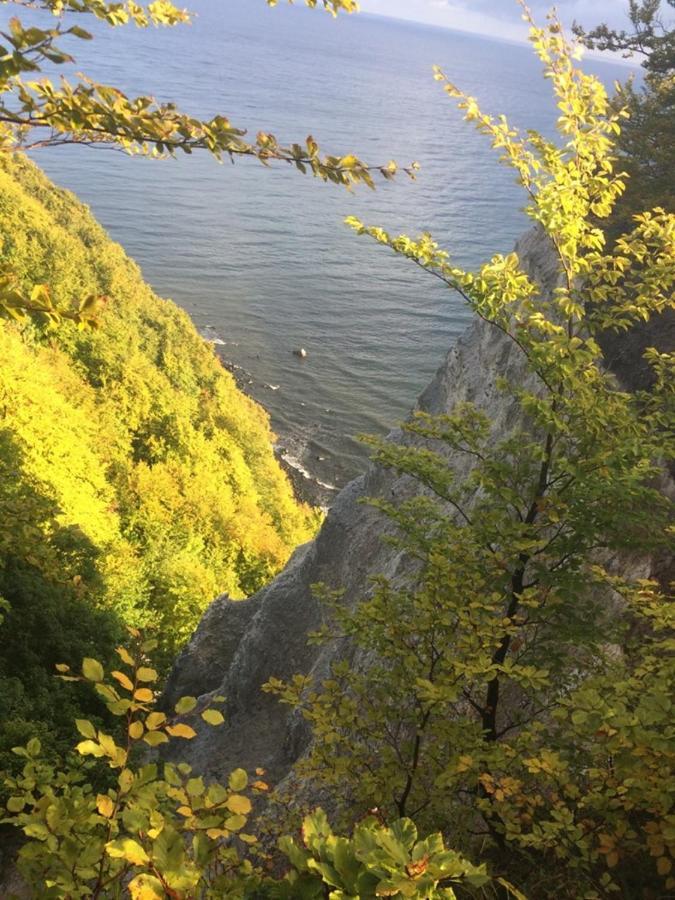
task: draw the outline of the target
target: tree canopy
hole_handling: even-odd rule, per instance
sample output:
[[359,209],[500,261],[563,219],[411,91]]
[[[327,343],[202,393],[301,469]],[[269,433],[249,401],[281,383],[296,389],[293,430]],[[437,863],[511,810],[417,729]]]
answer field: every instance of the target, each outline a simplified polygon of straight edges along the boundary
[[[401,442],[370,440],[378,464],[415,479],[421,490],[403,503],[389,497],[371,502],[395,528],[394,547],[412,562],[407,578],[379,575],[354,609],[326,590],[327,624],[316,640],[341,638],[347,653],[330,668],[264,686],[307,718],[315,740],[297,770],[329,799],[333,818],[360,823],[342,838],[318,809],[303,820],[302,841],[286,836],[278,843],[291,868],[279,879],[268,855],[251,855],[249,775],[236,769],[226,785],[212,784],[185,765],[147,763],[137,749],[195,737],[195,724],[221,725],[220,697],[184,698],[172,710],[155,710],[157,672],[146,657],[157,649],[132,627],[133,646],[115,648],[122,667],[112,671],[90,656],[57,664],[60,679],[102,697],[109,726],[89,714],[75,723],[82,739],[61,766],[44,760],[39,739],[15,750],[23,771],[8,775],[6,820],[29,838],[19,856],[38,896],[165,898],[221,897],[396,898],[452,900],[494,889],[498,897],[592,900],[666,897],[674,890],[675,824],[672,806],[674,727],[673,607],[665,578],[625,563],[657,559],[672,547],[672,500],[657,486],[674,453],[675,354],[649,348],[644,357],[653,374],[650,390],[625,391],[604,365],[598,338],[608,330],[622,333],[674,306],[675,290],[675,215],[658,206],[634,217],[627,232],[610,242],[605,230],[628,178],[616,148],[627,111],[611,102],[601,82],[576,67],[576,53],[554,14],[543,29],[526,12],[532,42],[558,106],[556,141],[489,115],[438,68],[435,78],[511,169],[524,191],[527,213],[552,252],[556,283],[544,290],[513,254],[496,255],[475,271],[465,271],[427,232],[413,239],[351,218],[347,224],[447,284],[519,357],[516,377],[501,376],[496,386],[513,414],[501,432],[478,405],[457,402],[444,416],[417,415],[404,425]],[[241,466],[242,417],[223,375],[180,313],[151,296],[119,249],[95,239],[72,243],[86,216],[67,194],[50,189],[32,167],[14,159],[13,180],[33,184],[41,203],[7,203],[13,271],[19,281],[43,274],[66,292],[115,287],[125,314],[105,318],[98,332],[64,325],[52,346],[29,328],[7,328],[8,378],[28,399],[8,416],[12,424],[0,463],[21,476],[0,499],[21,526],[0,531],[9,587],[25,589],[10,568],[16,562],[26,577],[31,628],[45,627],[40,604],[55,561],[71,602],[109,578],[134,614],[151,609],[170,627],[179,590],[225,554],[240,585],[265,577],[266,551],[250,558],[248,489],[270,490],[268,513],[255,521],[265,539],[284,536],[285,510],[274,505],[278,483],[258,442]],[[61,420],[76,385],[73,418],[85,449],[73,484],[50,468],[55,458],[71,459],[73,439]],[[230,518],[207,531],[209,476],[226,460],[234,483],[218,485]],[[21,235],[40,215],[47,226],[36,251]],[[279,792],[282,811],[296,814],[293,796]],[[460,479],[452,461],[458,457],[471,463]],[[6,623],[16,610],[14,597],[1,607]],[[16,652],[20,664],[33,645],[26,639]],[[95,408],[100,414],[97,435],[88,419]],[[96,464],[103,443],[110,467]],[[50,378],[59,390],[41,399]],[[129,568],[123,563],[128,549],[138,554]]]
[[635,217],[630,231],[611,244],[603,231],[627,179],[613,149],[626,113],[614,107],[600,81],[580,70],[559,21],[552,14],[547,29],[530,22],[530,37],[558,106],[557,142],[488,114],[441,71],[435,73],[443,88],[513,170],[526,195],[526,210],[549,248],[556,275],[547,289],[535,282],[515,253],[495,256],[474,272],[463,270],[428,233],[412,239],[350,218],[351,227],[441,280],[514,350],[521,363],[498,380],[509,427],[498,431],[479,404],[456,402],[445,416],[416,415],[404,425],[401,442],[370,439],[377,463],[418,482],[418,494],[404,501],[382,497],[371,500],[410,567],[374,577],[369,591],[353,607],[342,604],[339,592],[320,591],[327,605],[327,623],[316,640],[349,639],[327,675],[322,667],[285,683],[273,678],[265,688],[302,712],[315,735],[307,756],[298,763],[299,777],[334,795],[349,817],[376,806],[387,816],[412,816],[419,825],[452,834],[456,848],[469,853],[479,844],[492,866],[531,897],[664,896],[675,887],[672,803],[673,715],[672,601],[667,580],[631,572],[630,557],[659,557],[672,543],[672,502],[656,488],[661,464],[673,461],[675,353],[646,350],[654,375],[651,392],[623,391],[605,366],[597,336],[607,331],[623,332],[675,306],[675,215],[657,207]]
[[642,59],[644,84],[636,88],[633,79],[619,85],[613,103],[616,108],[624,107],[629,113],[616,143],[623,165],[630,176],[626,192],[617,204],[611,225],[611,232],[614,236],[629,227],[632,215],[657,204],[670,211],[675,209],[675,54],[675,0],[630,0],[628,12],[632,30],[611,29],[604,23],[588,32],[575,25],[575,32],[589,48],[619,52],[628,57],[636,55]]
[[0,228],[2,256],[20,284],[48,283],[56,305],[66,304],[71,296],[107,295],[112,299],[97,312],[97,328],[78,329],[71,321],[47,331],[32,323],[2,323],[0,382],[0,594],[11,604],[0,632],[5,635],[0,652],[0,716],[4,722],[0,753],[37,727],[47,747],[67,733],[74,706],[61,700],[62,688],[49,674],[54,662],[74,662],[81,654],[105,656],[122,622],[159,628],[162,659],[166,663],[191,633],[207,605],[222,591],[238,599],[258,589],[283,566],[294,546],[311,538],[319,516],[294,500],[292,488],[274,457],[267,413],[243,394],[184,312],[153,293],[134,264],[73,195],[55,187],[35,165],[20,154],[0,158]]

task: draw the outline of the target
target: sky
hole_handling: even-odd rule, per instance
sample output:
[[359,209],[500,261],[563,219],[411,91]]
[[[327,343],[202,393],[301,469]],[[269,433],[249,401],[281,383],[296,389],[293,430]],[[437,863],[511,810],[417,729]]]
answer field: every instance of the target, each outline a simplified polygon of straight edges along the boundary
[[[527,25],[522,21],[520,8],[515,0],[361,0],[361,8],[365,12],[411,20],[513,40],[525,40],[527,36]],[[564,24],[570,25],[575,20],[588,27],[604,22],[615,27],[626,27],[628,0],[556,0],[555,5]],[[536,19],[544,23],[546,13],[554,4],[554,0],[530,0],[529,5]]]

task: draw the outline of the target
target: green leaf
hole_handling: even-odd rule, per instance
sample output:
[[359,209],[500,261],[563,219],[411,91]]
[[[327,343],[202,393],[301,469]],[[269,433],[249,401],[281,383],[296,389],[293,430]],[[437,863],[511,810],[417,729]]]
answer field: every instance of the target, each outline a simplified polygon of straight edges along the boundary
[[106,702],[106,703],[117,704],[121,699],[114,689],[110,685],[96,682],[94,686],[96,691]]
[[139,681],[146,682],[152,682],[156,681],[158,677],[158,673],[154,669],[146,667],[140,667],[136,672],[136,676]]
[[302,826],[302,834],[305,845],[311,849],[319,846],[329,838],[333,837],[333,833],[328,822],[327,816],[323,810],[320,808],[304,818]]
[[28,837],[34,838],[40,841],[46,841],[50,836],[50,832],[46,825],[37,822],[27,824],[23,829],[24,834]]
[[228,785],[231,790],[237,792],[244,790],[248,784],[248,776],[245,770],[238,768],[230,773],[228,780]]
[[91,40],[93,37],[91,33],[82,28],[78,26],[71,26],[68,30],[68,32],[81,39],[87,40]]
[[217,783],[209,785],[206,795],[206,800],[213,805],[218,805],[224,802],[228,796],[228,791],[221,785]]
[[188,794],[193,798],[202,796],[205,790],[205,785],[203,779],[200,777],[193,777],[188,780],[185,788]]
[[194,709],[197,704],[197,698],[190,696],[184,696],[175,704],[175,711],[178,715],[182,715],[188,713]]
[[133,865],[146,865],[149,861],[148,854],[138,842],[128,837],[121,837],[108,843],[105,848],[108,855],[114,858],[121,858]]
[[230,816],[225,820],[224,824],[227,829],[232,832],[237,832],[247,824],[247,817],[239,813],[234,815]]
[[95,659],[89,658],[84,658],[82,665],[82,672],[85,678],[88,680],[96,682],[101,682],[104,677],[104,671],[100,662]]
[[96,739],[96,729],[90,721],[81,719],[76,719],[75,722],[77,730],[84,738]]
[[408,818],[403,818],[394,822],[391,826],[391,830],[394,837],[409,851],[411,851],[417,839],[418,834],[417,829],[413,821]]
[[169,738],[163,731],[155,730],[153,731],[149,731],[144,734],[142,740],[150,746],[155,747],[161,744],[169,742]]

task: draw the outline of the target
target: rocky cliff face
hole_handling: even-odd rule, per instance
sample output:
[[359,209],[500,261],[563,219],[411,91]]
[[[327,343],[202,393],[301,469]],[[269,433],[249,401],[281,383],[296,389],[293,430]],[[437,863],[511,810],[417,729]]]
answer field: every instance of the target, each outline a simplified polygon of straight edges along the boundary
[[[221,777],[237,766],[266,768],[273,784],[284,778],[312,739],[301,719],[260,689],[271,675],[285,679],[297,673],[321,675],[346,648],[336,641],[322,646],[308,646],[307,635],[321,624],[322,610],[312,595],[311,585],[320,582],[344,592],[344,604],[352,604],[368,592],[370,576],[382,573],[396,580],[406,577],[407,563],[394,548],[382,540],[389,526],[380,513],[361,502],[365,497],[405,498],[421,488],[411,479],[371,466],[367,474],[353,481],[339,494],[316,540],[299,548],[279,577],[249,600],[234,602],[223,596],[212,604],[190,642],[177,661],[166,689],[167,703],[183,695],[223,694],[227,697],[228,724],[216,729],[200,728],[199,736],[183,749],[183,757],[205,775]],[[515,345],[494,328],[477,319],[455,345],[418,402],[418,408],[436,415],[450,410],[458,402],[471,401],[491,417],[494,438],[502,437],[518,422],[518,410],[494,385],[498,375],[520,383],[525,376],[522,359]],[[541,283],[544,290],[551,290],[557,279],[556,263],[547,241],[535,228],[521,239],[516,248],[526,269]],[[468,472],[467,456],[448,457],[460,477]],[[414,440],[393,431],[391,441]]]

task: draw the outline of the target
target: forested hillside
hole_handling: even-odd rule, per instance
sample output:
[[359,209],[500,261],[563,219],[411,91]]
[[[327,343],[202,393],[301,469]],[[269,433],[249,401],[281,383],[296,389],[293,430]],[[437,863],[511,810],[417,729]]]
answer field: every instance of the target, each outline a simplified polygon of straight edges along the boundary
[[52,330],[31,324],[0,323],[0,597],[4,598],[0,661],[0,718],[3,722],[2,752],[36,733],[53,741],[55,721],[70,731],[73,713],[72,693],[52,677],[56,662],[78,662],[83,654],[105,656],[124,623],[156,626],[163,654],[173,653],[189,634],[208,602],[221,591],[240,598],[257,589],[284,564],[294,546],[310,538],[316,524],[315,512],[297,503],[271,449],[272,437],[266,413],[241,393],[183,311],[152,293],[139,270],[72,194],[56,188],[34,164],[22,157],[0,157],[0,235],[3,263],[19,275],[27,289],[35,283],[48,283],[55,303],[65,305],[97,293],[107,296],[95,330],[65,322]]

